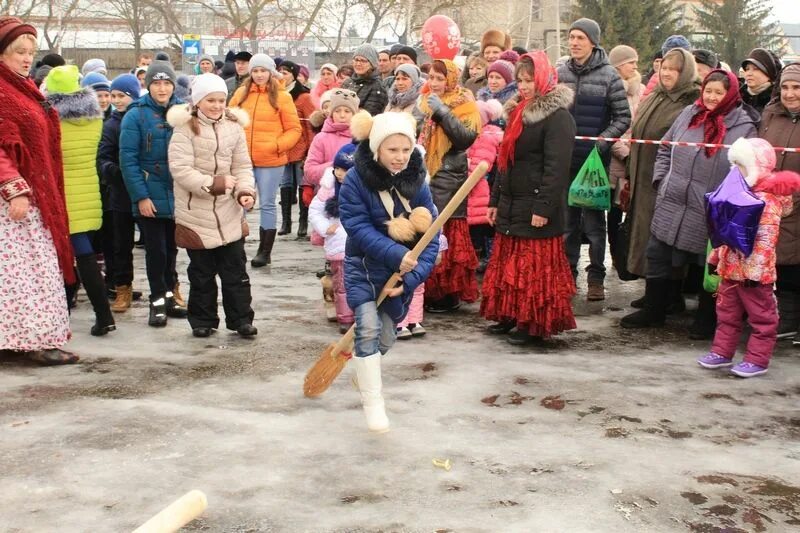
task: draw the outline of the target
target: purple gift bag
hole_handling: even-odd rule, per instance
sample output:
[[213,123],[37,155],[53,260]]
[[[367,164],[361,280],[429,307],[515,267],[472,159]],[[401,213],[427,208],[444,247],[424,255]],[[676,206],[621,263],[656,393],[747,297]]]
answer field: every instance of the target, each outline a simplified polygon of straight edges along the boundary
[[760,220],[765,204],[750,189],[738,167],[733,166],[728,174],[716,190],[705,195],[707,222],[711,243],[714,248],[724,245],[741,252],[747,257],[752,253]]

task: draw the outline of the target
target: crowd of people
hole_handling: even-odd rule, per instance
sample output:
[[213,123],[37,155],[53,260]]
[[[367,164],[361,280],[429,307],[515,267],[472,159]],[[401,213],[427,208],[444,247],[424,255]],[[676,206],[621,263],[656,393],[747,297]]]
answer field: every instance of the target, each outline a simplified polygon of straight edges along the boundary
[[[584,292],[589,301],[605,300],[608,265],[622,280],[645,279],[645,293],[621,321],[622,328],[663,328],[668,316],[685,311],[685,293],[698,293],[698,308],[688,335],[713,341],[710,352],[697,361],[706,368],[729,367],[742,378],[765,373],[777,339],[796,336],[800,322],[800,212],[793,210],[792,195],[800,190],[800,154],[780,149],[800,147],[800,64],[784,65],[775,53],[758,47],[733,71],[713,51],[697,49],[682,35],[668,38],[642,77],[638,52],[624,43],[605,50],[600,26],[591,19],[576,19],[567,32],[569,53],[553,66],[544,51],[520,49],[501,29],[484,32],[478,50],[453,60],[433,59],[420,65],[417,50],[402,44],[380,51],[367,42],[355,49],[349,65],[322,64],[315,84],[306,66],[260,53],[230,52],[224,63],[202,55],[191,75],[177,75],[168,54],[143,54],[135,68],[110,80],[103,59],[90,59],[79,69],[53,53],[36,62],[36,29],[18,18],[0,16],[0,229],[4,264],[0,281],[0,349],[25,353],[43,364],[73,363],[79,357],[62,349],[70,337],[69,308],[80,283],[97,317],[90,333],[98,337],[115,331],[114,313],[124,313],[141,294],[133,289],[133,250],[137,226],[143,243],[150,302],[149,326],[164,327],[169,318],[187,319],[193,336],[208,337],[219,327],[216,278],[220,278],[226,328],[246,338],[256,335],[244,240],[251,232],[244,214],[258,209],[258,248],[249,265],[256,270],[270,265],[277,236],[293,234],[292,205],[299,205],[295,239],[322,247],[320,266],[329,318],[345,332],[355,323],[355,362],[369,428],[380,432],[388,428],[381,395],[380,359],[396,340],[424,336],[423,313],[450,313],[463,303],[480,301],[480,316],[492,322],[487,332],[525,346],[576,327],[572,305],[582,281],[578,268],[583,244],[589,243]],[[752,193],[766,204],[751,255],[726,245],[710,249],[705,197],[727,179],[732,167],[739,169]],[[608,173],[613,201],[609,211],[568,205],[568,187],[596,149]],[[491,168],[418,258],[409,251],[482,160]],[[752,331],[743,362],[732,364],[744,312]],[[176,271],[178,247],[190,256],[187,273]],[[702,289],[703,277],[721,276],[716,293]],[[400,284],[380,290],[396,271],[403,275]],[[188,303],[182,298],[179,279],[189,281]]]

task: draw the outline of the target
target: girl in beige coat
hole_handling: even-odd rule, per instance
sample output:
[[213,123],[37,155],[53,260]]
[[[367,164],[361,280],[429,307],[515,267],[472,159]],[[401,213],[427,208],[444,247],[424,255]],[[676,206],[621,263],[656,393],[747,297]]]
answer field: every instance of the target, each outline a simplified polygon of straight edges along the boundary
[[187,250],[190,260],[188,275],[191,284],[188,308],[188,318],[195,337],[208,337],[218,326],[216,276],[221,278],[226,327],[244,337],[256,336],[257,330],[252,324],[254,315],[251,305],[251,293],[244,249],[244,239],[248,233],[243,209],[249,210],[254,206],[255,182],[244,129],[248,122],[247,113],[226,109],[227,87],[221,77],[208,73],[196,77],[192,85],[191,106],[173,106],[166,118],[175,129],[169,147],[169,164],[174,183],[176,231],[176,243]]

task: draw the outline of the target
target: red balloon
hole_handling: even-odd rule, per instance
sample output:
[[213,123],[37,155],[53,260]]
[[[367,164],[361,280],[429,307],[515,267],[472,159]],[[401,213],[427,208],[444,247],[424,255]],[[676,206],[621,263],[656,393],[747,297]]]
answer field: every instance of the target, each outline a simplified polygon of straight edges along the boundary
[[459,29],[455,22],[447,16],[441,15],[436,15],[429,18],[424,24],[422,30],[422,43],[425,50],[433,59],[447,59],[451,60],[457,56],[461,47],[461,34]]

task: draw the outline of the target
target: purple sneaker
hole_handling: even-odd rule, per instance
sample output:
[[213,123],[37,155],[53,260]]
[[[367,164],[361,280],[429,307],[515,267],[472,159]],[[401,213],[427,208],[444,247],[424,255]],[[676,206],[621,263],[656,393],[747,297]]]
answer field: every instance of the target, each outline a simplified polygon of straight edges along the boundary
[[719,355],[713,352],[709,352],[708,354],[702,357],[697,360],[698,364],[705,368],[711,369],[715,369],[725,367],[729,367],[733,365],[732,360]]
[[748,362],[743,362],[738,364],[731,369],[731,373],[732,373],[740,377],[747,378],[761,375],[767,373],[768,369]]

